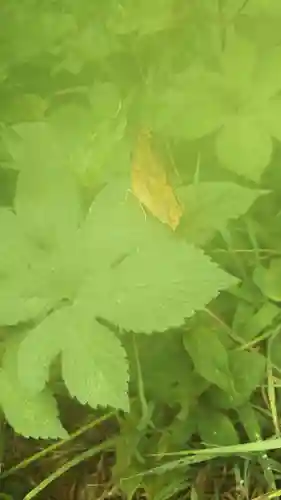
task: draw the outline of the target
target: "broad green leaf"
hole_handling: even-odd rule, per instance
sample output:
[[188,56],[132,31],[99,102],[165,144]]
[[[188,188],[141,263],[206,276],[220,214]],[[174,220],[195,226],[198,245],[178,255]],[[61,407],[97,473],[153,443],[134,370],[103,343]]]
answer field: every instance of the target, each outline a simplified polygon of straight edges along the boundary
[[107,319],[125,329],[149,333],[153,331],[160,331],[172,326],[178,326],[182,324],[185,318],[192,316],[195,311],[203,309],[208,302],[218,295],[219,291],[228,288],[236,283],[236,279],[223,271],[202,252],[198,249],[171,238],[163,233],[163,239],[156,232],[154,241],[149,240],[138,247],[120,263],[106,272],[97,283],[97,277],[90,279],[81,290],[78,301],[87,302],[89,307],[94,304],[98,315]]
[[232,422],[229,417],[225,415],[221,412],[213,410],[209,408],[203,407],[199,409],[197,416],[198,420],[197,419],[198,431],[200,436],[203,442],[207,445],[225,446],[230,445],[234,445],[239,443],[239,438],[237,433]]
[[252,79],[254,72],[256,61],[256,49],[255,45],[238,35],[234,30],[230,29],[227,34],[226,46],[221,58],[221,66],[226,82],[236,89],[246,91],[252,90]]
[[100,406],[111,406],[127,410],[128,406],[127,391],[128,375],[125,353],[118,338],[112,332],[95,321],[94,315],[85,309],[79,310],[73,307],[66,307],[51,314],[36,327],[28,332],[19,347],[18,359],[19,367],[19,376],[23,386],[33,394],[38,394],[44,387],[48,379],[50,363],[61,353],[62,361],[62,375],[70,394],[75,397],[83,404],[87,403],[94,407]]
[[272,150],[272,142],[269,133],[256,121],[249,117],[242,115],[234,117],[228,119],[223,128],[219,133],[216,140],[216,148],[218,157],[223,166],[236,173],[254,181],[258,182],[263,172],[269,163],[271,158]]
[[263,355],[255,351],[244,351],[233,351],[229,352],[229,361],[232,378],[234,386],[234,391],[226,393],[217,388],[213,388],[209,390],[209,398],[217,407],[229,409],[230,408],[236,408],[246,403],[255,389],[261,384],[265,373],[266,361]]
[[130,185],[129,181],[117,181],[109,183],[96,197],[91,206],[85,220],[77,234],[78,242],[78,257],[83,259],[85,267],[95,271],[115,265],[128,254],[135,250],[143,239],[153,237],[155,230],[161,233],[161,228],[159,231],[159,224],[150,218],[146,222],[143,210],[139,203],[130,190]]
[[253,95],[257,100],[260,99],[262,105],[262,100],[266,100],[270,98],[275,96],[280,90],[281,86],[281,49],[279,45],[276,47],[271,47],[267,50],[263,52],[262,57],[259,58],[259,61],[256,69],[254,82],[255,84],[252,89]]
[[174,238],[172,231],[149,215],[145,220],[140,206],[134,197],[126,195],[126,185],[113,183],[101,192],[92,206],[89,215],[79,235],[81,250],[85,266],[89,265],[89,276],[80,290],[77,299],[79,303],[87,303],[90,310],[94,305],[96,314],[128,330],[148,332],[164,330],[169,327],[182,324],[185,318],[190,316],[197,310],[201,309],[222,290],[234,285],[237,280],[218,268],[202,251]]
[[203,244],[214,235],[215,231],[223,230],[229,221],[237,218],[246,213],[262,192],[257,190],[248,189],[237,184],[224,182],[204,182],[196,184],[191,184],[178,190],[178,196],[185,209],[184,217],[181,223],[181,227],[188,241],[198,244]]
[[152,130],[169,135],[176,138],[181,137],[187,139],[198,139],[219,129],[223,123],[229,111],[229,107],[224,94],[225,90],[219,75],[214,73],[208,73],[203,69],[196,66],[187,72],[177,76],[169,88],[163,89],[157,89],[148,96],[143,106],[143,116],[146,121]]
[[248,1],[244,8],[243,12],[248,15],[269,15],[273,17],[276,16],[281,15],[281,6],[279,0],[272,0],[269,2],[266,0],[257,0],[253,1]]
[[[41,292],[46,280],[46,274],[43,278],[42,272],[39,272],[37,258],[35,251],[25,234],[18,218],[13,212],[7,209],[0,209],[0,230],[1,234],[0,249],[0,285],[1,289],[0,298],[0,325],[10,325],[29,320],[36,317],[40,314],[47,312],[49,308],[53,306],[55,300],[54,295]],[[47,274],[49,280],[52,266],[49,266]]]
[[194,364],[197,373],[198,373],[208,381],[216,385],[226,391],[230,391],[232,387],[232,380],[227,351],[214,330],[211,331],[203,327],[185,332],[183,339],[185,348],[189,354]]
[[61,47],[60,54],[61,57],[57,65],[53,66],[53,73],[55,74],[65,70],[76,75],[80,73],[84,65],[90,62],[97,61],[102,59],[117,51],[120,45],[117,37],[109,30],[105,19],[97,19],[92,18],[89,22],[88,18],[79,29],[76,28],[74,33],[72,33],[70,37],[64,39]]
[[42,167],[39,162],[25,167],[19,174],[15,203],[17,214],[21,222],[31,236],[44,246],[59,247],[71,238],[78,226],[81,216],[81,210],[78,190],[72,173],[58,163]]
[[40,438],[65,438],[68,434],[63,428],[59,420],[56,402],[49,389],[46,389],[35,395],[31,395],[21,384],[20,380],[17,376],[17,349],[18,339],[13,338],[6,342],[6,351],[4,355],[2,368],[0,371],[0,401],[5,415],[8,421],[17,432],[27,437]]
[[[271,135],[279,141],[281,141],[281,120],[280,116],[281,110],[281,99],[270,99],[267,104],[261,117],[264,123],[264,125],[270,135]],[[280,76],[280,89],[281,87],[281,75]],[[281,60],[280,63],[281,65]],[[281,73],[281,69],[280,72]]]

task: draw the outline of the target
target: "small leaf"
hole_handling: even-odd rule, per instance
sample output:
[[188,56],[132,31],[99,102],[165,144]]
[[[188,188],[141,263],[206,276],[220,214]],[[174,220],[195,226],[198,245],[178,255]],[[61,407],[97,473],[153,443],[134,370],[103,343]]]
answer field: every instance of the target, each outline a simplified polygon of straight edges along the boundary
[[237,218],[246,213],[254,202],[263,192],[246,188],[233,183],[221,182],[201,182],[203,183],[194,184],[178,189],[178,195],[180,200],[185,207],[185,213],[181,225],[185,235],[189,241],[199,244],[203,244],[214,235],[214,231],[223,230],[229,221]]
[[270,340],[269,347],[269,354],[271,363],[275,366],[280,370],[281,370],[281,335],[279,332]]
[[[275,96],[279,91],[281,87],[281,49],[279,45],[275,47],[270,46],[269,50],[263,52],[262,57],[259,58],[259,63],[256,69],[254,82],[256,82],[252,89],[253,93],[253,97],[259,102],[265,101],[270,98]],[[281,15],[281,8],[280,13]]]
[[[281,120],[280,116],[281,110],[281,99],[272,99],[268,101],[266,107],[261,115],[261,117],[268,132],[271,135],[279,141],[281,141]],[[281,75],[280,78],[281,81]],[[280,85],[281,88],[281,82]]]
[[130,367],[130,382],[134,388],[138,383],[138,374],[136,370],[136,363],[132,335],[136,341],[141,368],[144,388],[148,400],[163,402],[168,404],[176,400],[179,402],[183,394],[187,407],[204,390],[206,385],[204,380],[195,372],[190,359],[184,348],[181,333],[168,331],[167,332],[155,333],[149,336],[134,333],[122,335],[122,341],[125,346],[128,356]]
[[239,438],[234,426],[229,417],[225,415],[221,412],[213,410],[209,408],[200,408],[198,412],[197,419],[198,431],[203,442],[207,445],[225,446],[230,445],[235,445],[239,443]]
[[221,64],[225,79],[235,88],[239,88],[248,90],[249,86],[252,88],[252,82],[256,61],[256,46],[246,39],[239,36],[235,31],[230,29],[227,34],[226,46],[221,59]]
[[211,331],[205,328],[199,328],[185,332],[183,339],[185,348],[191,357],[197,372],[203,377],[210,382],[227,391],[231,390],[232,383],[227,351],[214,330]]
[[265,370],[266,362],[264,356],[254,351],[229,351],[229,360],[231,373],[234,386],[234,391],[227,393],[215,388],[211,388],[209,391],[210,400],[214,402],[217,407],[227,409],[232,408],[236,408],[246,403],[249,399],[252,393],[261,383],[265,374]]
[[254,181],[258,182],[263,172],[269,163],[272,155],[272,142],[269,133],[256,121],[245,116],[237,116],[229,119],[217,136],[216,145],[217,154],[219,159],[224,166],[237,174],[241,175]]
[[274,301],[279,302],[281,299],[281,259],[272,259],[269,268],[267,269],[261,266],[257,267],[255,270],[253,278],[255,282],[265,296]]

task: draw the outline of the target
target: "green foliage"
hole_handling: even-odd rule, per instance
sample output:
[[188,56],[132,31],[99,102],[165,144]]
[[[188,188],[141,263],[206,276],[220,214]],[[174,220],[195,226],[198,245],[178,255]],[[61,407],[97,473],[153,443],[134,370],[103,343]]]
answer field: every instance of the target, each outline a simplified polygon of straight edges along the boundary
[[[62,382],[70,397],[94,408],[112,407],[117,410],[121,434],[116,441],[115,477],[131,499],[136,487],[144,487],[152,498],[168,498],[175,485],[185,483],[185,475],[153,478],[146,470],[168,470],[169,465],[160,463],[165,453],[190,448],[194,434],[206,445],[239,445],[241,421],[250,440],[251,421],[262,436],[263,428],[253,411],[261,405],[262,386],[271,369],[272,385],[280,383],[280,256],[281,66],[280,3],[276,0],[220,0],[192,0],[97,2],[64,0],[60,3],[24,0],[22,4],[13,1],[1,8],[0,123],[0,300],[1,352],[0,359],[0,404],[5,417],[14,430],[28,437],[58,438],[67,435],[58,417],[56,383]],[[174,232],[144,209],[131,191],[130,172],[136,134],[142,129],[149,130],[183,211],[179,226]],[[165,188],[154,182],[154,203],[163,203]],[[271,387],[271,412],[275,411]]]

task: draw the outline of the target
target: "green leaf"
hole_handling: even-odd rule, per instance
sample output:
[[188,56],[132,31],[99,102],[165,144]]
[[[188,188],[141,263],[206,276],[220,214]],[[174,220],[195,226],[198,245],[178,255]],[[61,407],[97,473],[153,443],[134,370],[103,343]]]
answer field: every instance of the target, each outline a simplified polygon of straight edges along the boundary
[[222,125],[229,110],[224,94],[225,90],[221,79],[219,75],[214,73],[209,73],[199,67],[195,66],[188,71],[177,76],[170,87],[162,90],[158,88],[149,90],[142,109],[143,118],[148,124],[152,130],[163,133],[175,138],[180,137],[187,139],[198,139],[217,130]]
[[243,187],[233,183],[221,182],[203,182],[196,184],[191,184],[178,189],[178,195],[181,202],[185,207],[186,212],[182,221],[181,226],[188,241],[194,242],[196,244],[204,244],[214,235],[215,231],[220,231],[224,229],[229,221],[237,218],[246,213],[258,197],[263,191],[254,190]]
[[175,240],[167,236],[163,238],[155,234],[155,241],[149,240],[139,247],[115,267],[110,269],[97,284],[97,276],[88,281],[78,297],[79,301],[87,302],[89,307],[94,303],[98,315],[125,329],[149,333],[153,331],[160,331],[172,326],[178,326],[182,324],[185,318],[193,315],[195,311],[200,310],[222,290],[227,288],[236,283],[236,279],[220,269],[205,255],[198,249]]
[[217,388],[213,388],[209,390],[209,398],[218,408],[236,408],[246,403],[255,389],[260,385],[265,375],[265,371],[266,361],[263,355],[255,351],[229,351],[229,361],[234,387],[234,391],[228,393],[224,392]]
[[267,50],[263,52],[262,57],[259,58],[259,63],[255,73],[255,84],[253,87],[253,95],[257,100],[257,102],[261,101],[265,101],[270,98],[275,96],[279,91],[281,87],[281,52],[280,45],[276,47],[271,47]]
[[148,35],[162,30],[172,25],[174,13],[174,6],[172,0],[157,0],[152,4],[147,0],[139,0],[138,3],[127,0],[122,0],[116,7],[112,9],[112,13],[109,19],[109,25],[114,32],[119,34],[138,33],[141,35]]
[[271,0],[270,4],[267,0],[255,0],[254,2],[250,1],[246,4],[244,11],[247,15],[260,15],[264,16],[265,15],[269,15],[273,17],[280,15],[281,15],[281,6],[279,0]]
[[189,406],[193,401],[206,387],[205,381],[195,372],[190,359],[184,348],[182,340],[182,335],[178,332],[169,332],[154,333],[150,336],[135,333],[122,336],[122,341],[128,354],[130,369],[130,382],[135,389],[139,383],[132,336],[133,334],[136,343],[140,362],[145,393],[149,401],[156,401],[163,402],[170,404],[176,400],[179,404],[184,397],[184,404]]
[[[17,216],[11,211],[7,209],[0,209],[0,229],[1,233],[0,252],[0,283],[1,287],[0,298],[0,325],[11,325],[37,317],[39,314],[46,313],[56,300],[54,296],[50,294],[38,293],[38,281],[40,280],[40,289],[44,287],[46,276],[43,276],[41,267],[40,273],[38,266],[38,257],[31,243],[25,235],[21,224]],[[50,277],[51,265],[47,271],[48,278]]]
[[95,321],[93,314],[85,309],[79,310],[74,307],[66,307],[51,314],[36,327],[28,332],[19,347],[18,359],[19,367],[19,376],[24,387],[33,394],[38,394],[44,387],[48,379],[50,363],[61,353],[62,358],[62,375],[70,394],[84,404],[89,403],[92,407],[103,406],[111,406],[128,410],[127,386],[128,382],[127,364],[124,351],[119,340],[112,332]]
[[198,373],[208,381],[227,391],[231,390],[232,386],[232,381],[228,358],[228,354],[226,349],[222,343],[214,330],[210,331],[206,328],[203,327],[185,332],[183,339],[185,348],[191,357],[197,373]]
[[248,342],[253,339],[271,326],[277,319],[281,312],[278,306],[269,302],[265,302],[256,312],[251,311],[251,314],[247,315],[244,322],[236,331],[239,331],[239,336],[246,340]]
[[221,58],[221,65],[223,73],[227,83],[231,85],[233,88],[241,90],[252,90],[252,79],[254,75],[254,71],[256,62],[256,46],[246,39],[239,36],[234,30],[230,29],[227,34],[226,46]]
[[[263,114],[262,113],[261,117],[268,132],[271,135],[279,141],[281,141],[281,120],[280,116],[281,108],[281,99],[275,99],[269,100]],[[280,79],[281,81],[281,74]]]
[[54,247],[62,245],[72,237],[78,226],[81,216],[81,210],[78,192],[74,177],[64,166],[59,163],[51,163],[54,158],[50,158],[50,164],[44,167],[40,165],[39,150],[38,157],[34,159],[34,163],[28,165],[20,172],[17,185],[17,189],[15,201],[15,207],[21,222],[31,236],[43,245]]
[[269,348],[269,352],[270,362],[279,369],[281,370],[281,336],[279,332],[271,339],[270,338]]
[[181,325],[184,319],[203,307],[222,290],[234,284],[237,280],[218,268],[202,251],[174,238],[171,231],[152,217],[144,218],[141,208],[134,197],[126,195],[126,184],[115,182],[104,189],[92,205],[89,216],[79,234],[82,255],[85,266],[90,265],[89,277],[79,291],[77,302],[87,303],[90,310],[94,305],[96,314],[128,330],[147,332],[163,330],[170,326]]
[[[129,171],[130,157],[130,146],[129,141],[125,135],[126,119],[120,108],[121,104],[120,97],[114,85],[97,83],[94,87],[90,88],[88,93],[91,106],[87,109],[77,105],[67,105],[55,110],[51,115],[47,126],[53,135],[53,141],[59,143],[61,151],[68,168],[74,173],[80,183],[89,190],[94,190],[99,180],[103,184],[111,175],[111,181],[114,174]],[[86,90],[82,89],[85,94]]]
[[6,418],[15,431],[27,437],[40,438],[63,438],[67,437],[67,433],[63,428],[59,420],[56,402],[50,391],[46,389],[35,395],[31,395],[21,384],[17,374],[17,341],[12,340],[6,343],[6,352],[4,356],[2,369],[0,371],[0,401]]
[[235,445],[239,443],[239,438],[237,432],[234,427],[229,417],[225,415],[221,412],[213,410],[209,408],[199,408],[197,418],[198,431],[203,442],[207,445],[225,446],[230,445]]
[[228,119],[223,128],[218,135],[216,141],[216,147],[218,158],[225,167],[236,173],[254,181],[258,182],[263,172],[269,163],[271,158],[272,150],[272,142],[269,134],[256,120],[243,115],[234,117]]
[[271,260],[269,267],[267,269],[262,266],[260,266],[255,269],[253,278],[255,282],[265,296],[274,301],[279,302],[281,299],[281,259],[276,258]]

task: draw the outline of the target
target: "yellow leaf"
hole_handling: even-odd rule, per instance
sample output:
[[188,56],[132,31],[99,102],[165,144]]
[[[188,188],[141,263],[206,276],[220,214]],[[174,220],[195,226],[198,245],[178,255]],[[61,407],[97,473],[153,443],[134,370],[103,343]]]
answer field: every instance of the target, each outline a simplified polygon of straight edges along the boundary
[[165,169],[152,147],[150,135],[147,131],[141,131],[138,136],[135,149],[133,153],[132,170],[132,191],[142,205],[152,213],[157,218],[163,223],[167,224],[175,231],[180,221],[182,214],[182,209],[176,197],[172,187],[168,181],[167,174]]

